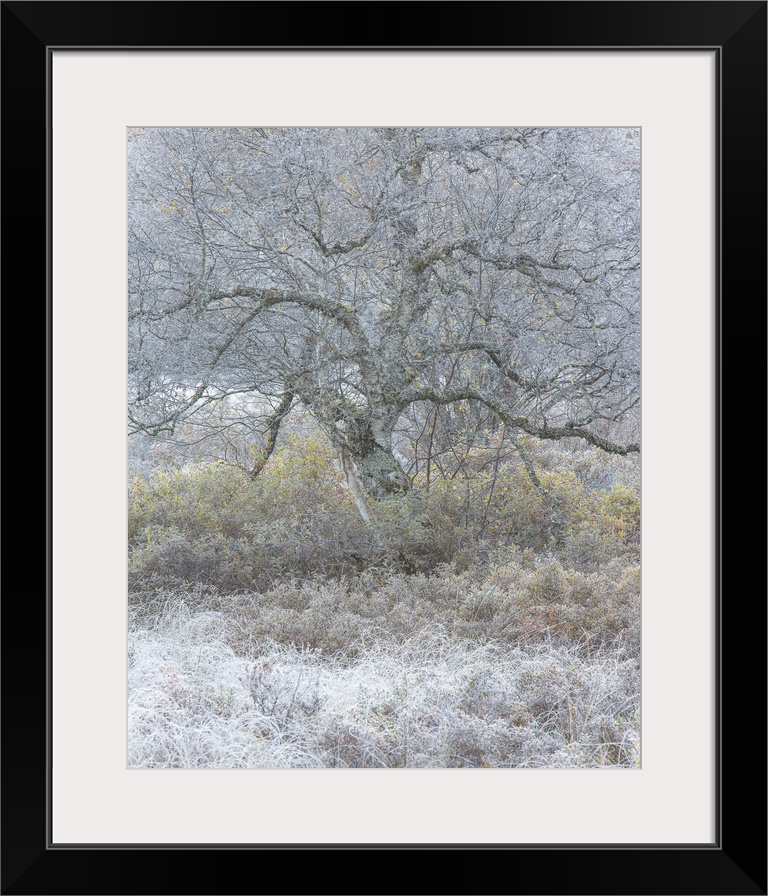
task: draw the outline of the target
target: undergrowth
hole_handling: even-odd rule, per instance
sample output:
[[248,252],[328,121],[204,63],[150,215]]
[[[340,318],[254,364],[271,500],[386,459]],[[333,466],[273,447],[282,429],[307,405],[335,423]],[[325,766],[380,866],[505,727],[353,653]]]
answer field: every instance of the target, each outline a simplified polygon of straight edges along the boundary
[[263,641],[259,647],[237,653],[228,645],[235,625],[223,612],[191,611],[182,599],[169,603],[152,628],[131,627],[129,657],[129,764],[135,768],[346,767],[428,768],[505,767],[553,768],[632,767],[639,763],[639,661],[617,643],[585,655],[574,645],[547,643],[517,647],[495,642],[481,644],[449,636],[439,625],[424,628],[398,641],[371,629],[352,651],[326,655],[322,649]]
[[530,449],[545,496],[512,456],[490,468],[479,455],[466,454],[460,475],[414,479],[409,495],[379,503],[370,526],[361,521],[329,446],[319,438],[294,438],[283,444],[255,482],[235,468],[216,462],[144,472],[131,479],[129,508],[129,765],[139,768],[338,767],[435,767],[626,768],[639,766],[640,595],[638,470],[634,462],[590,450],[572,451],[547,446]]

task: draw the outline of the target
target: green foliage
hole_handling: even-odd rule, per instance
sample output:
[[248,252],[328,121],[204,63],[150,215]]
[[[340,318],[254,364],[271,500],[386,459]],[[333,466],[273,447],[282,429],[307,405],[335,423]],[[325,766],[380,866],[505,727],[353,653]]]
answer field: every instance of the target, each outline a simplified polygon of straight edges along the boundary
[[220,463],[206,464],[178,471],[153,473],[149,478],[135,478],[130,485],[129,504],[130,575],[134,586],[205,582],[223,590],[249,589],[259,591],[270,587],[278,577],[322,572],[335,576],[356,567],[351,555],[359,543],[362,550],[371,537],[359,518],[326,446],[317,439],[296,437],[278,451],[262,475],[253,481],[239,469]]
[[129,522],[131,584],[137,588],[176,586],[184,582],[209,584],[222,591],[246,590],[263,592],[287,577],[320,575],[334,577],[360,573],[367,569],[428,574],[444,563],[458,570],[487,566],[500,547],[550,555],[568,567],[590,574],[617,558],[638,561],[639,495],[627,481],[615,481],[609,490],[590,488],[579,474],[573,454],[561,454],[557,467],[544,455],[538,472],[546,494],[541,494],[516,458],[508,458],[492,468],[473,469],[473,453],[467,453],[464,475],[431,479],[428,490],[424,475],[417,476],[410,494],[379,501],[371,525],[362,523],[329,445],[319,438],[292,436],[289,443],[277,450],[262,474],[254,482],[240,470],[218,462],[135,478],[130,485]]
[[622,483],[615,483],[603,499],[605,512],[612,520],[617,532],[626,544],[635,544],[639,541],[640,527],[640,497],[636,488]]

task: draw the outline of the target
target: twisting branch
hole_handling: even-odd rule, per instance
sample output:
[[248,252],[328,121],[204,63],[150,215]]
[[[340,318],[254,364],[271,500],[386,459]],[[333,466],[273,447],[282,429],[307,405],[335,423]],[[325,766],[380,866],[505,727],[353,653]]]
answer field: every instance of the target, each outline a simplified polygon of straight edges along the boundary
[[510,439],[516,449],[531,482],[541,496],[546,506],[551,507],[551,513],[547,528],[551,537],[562,523],[561,514],[561,504],[555,496],[546,490],[539,479],[531,460],[520,440],[514,433],[509,433]]
[[530,458],[523,446],[520,440],[515,433],[508,433],[510,440],[514,446],[521,460],[530,480],[539,493],[547,500],[550,500],[550,495],[544,488],[537,474]]
[[208,304],[222,300],[240,297],[258,300],[259,304],[249,316],[249,320],[261,311],[282,304],[295,304],[308,309],[318,311],[342,325],[352,339],[357,354],[358,364],[363,372],[372,372],[374,368],[370,344],[356,311],[350,306],[340,302],[336,302],[321,294],[301,291],[275,288],[265,289],[245,286],[238,284],[229,290],[214,293],[208,297]]
[[255,480],[263,471],[274,450],[281,425],[285,418],[289,414],[294,402],[295,394],[290,390],[286,390],[282,395],[277,407],[267,421],[267,433],[264,447],[252,470],[249,474],[251,479]]
[[430,401],[436,404],[449,404],[464,400],[476,400],[495,412],[508,428],[520,430],[539,439],[548,440],[559,440],[565,438],[580,438],[610,454],[625,455],[641,451],[639,443],[619,444],[599,436],[592,432],[584,426],[569,422],[562,426],[551,426],[545,422],[537,424],[527,416],[515,415],[509,407],[496,395],[469,385],[463,385],[442,389],[438,389],[430,385],[411,385],[401,392],[400,400],[404,407],[416,401]]

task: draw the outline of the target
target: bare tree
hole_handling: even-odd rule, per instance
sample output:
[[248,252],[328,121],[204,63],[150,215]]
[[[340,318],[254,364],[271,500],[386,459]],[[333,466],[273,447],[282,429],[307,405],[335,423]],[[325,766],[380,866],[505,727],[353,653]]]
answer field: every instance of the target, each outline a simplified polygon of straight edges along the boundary
[[[234,451],[244,437],[258,447],[249,467],[256,476],[274,448],[282,421],[299,404],[309,411],[339,452],[362,514],[368,513],[370,500],[409,489],[409,479],[397,457],[396,433],[403,420],[436,413],[470,413],[505,427],[513,440],[523,433],[541,439],[579,438],[610,453],[639,451],[634,412],[639,406],[639,132],[627,129],[497,128],[233,129],[145,129],[129,138],[130,431],[174,439],[184,423],[186,438],[216,441],[222,451]],[[618,420],[629,438],[613,435]]]

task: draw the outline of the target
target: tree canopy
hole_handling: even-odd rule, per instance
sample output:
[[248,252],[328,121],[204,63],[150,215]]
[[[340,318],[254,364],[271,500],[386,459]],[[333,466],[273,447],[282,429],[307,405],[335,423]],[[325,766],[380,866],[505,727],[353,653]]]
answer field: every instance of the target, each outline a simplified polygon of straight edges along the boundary
[[640,138],[635,129],[511,128],[138,128],[129,137],[129,431],[206,445],[258,475],[275,446],[282,422],[298,406],[309,412],[339,453],[362,514],[370,500],[408,490],[410,483],[399,434],[439,408],[484,425],[503,426],[512,438],[580,439],[610,453],[638,452],[640,273]]

